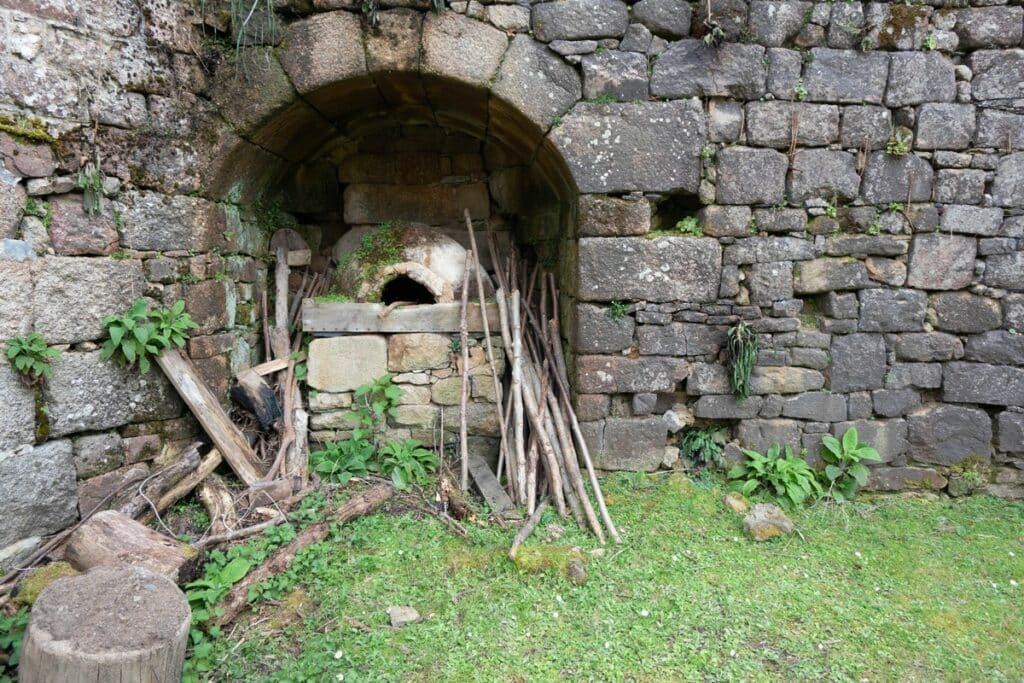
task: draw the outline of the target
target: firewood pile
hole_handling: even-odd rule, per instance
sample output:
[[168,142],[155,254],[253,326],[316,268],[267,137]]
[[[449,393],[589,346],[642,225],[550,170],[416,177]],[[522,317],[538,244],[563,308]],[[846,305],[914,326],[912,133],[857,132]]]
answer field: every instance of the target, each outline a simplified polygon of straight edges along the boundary
[[[506,393],[497,374],[490,334],[484,315],[486,350],[499,403],[500,445],[497,478],[505,477],[508,494],[516,504],[525,506],[530,517],[513,544],[511,556],[534,527],[545,509],[543,501],[550,499],[559,515],[566,519],[570,514],[582,528],[587,528],[604,544],[608,534],[617,545],[622,540],[607,510],[591,457],[572,404],[566,365],[561,342],[559,306],[560,294],[553,274],[542,272],[538,265],[529,266],[513,247],[505,260],[499,259],[496,236],[488,230],[488,245],[495,270],[495,294],[500,316],[500,333],[506,356],[511,361],[512,381]],[[462,466],[462,488],[466,489],[469,457],[467,445],[465,411],[468,382],[464,371],[460,427],[460,451]],[[467,209],[465,219],[470,241],[472,264],[480,262],[473,226]],[[486,304],[480,268],[471,268],[476,274],[476,288],[482,309]],[[464,280],[462,306],[464,323],[469,286]],[[466,353],[466,331],[463,323],[461,349]],[[463,357],[463,368],[469,360]]]

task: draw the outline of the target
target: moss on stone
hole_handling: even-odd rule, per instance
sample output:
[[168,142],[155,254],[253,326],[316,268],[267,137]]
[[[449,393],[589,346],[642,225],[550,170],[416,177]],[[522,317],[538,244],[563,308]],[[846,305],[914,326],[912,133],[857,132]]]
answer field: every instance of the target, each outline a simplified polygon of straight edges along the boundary
[[31,607],[44,589],[59,579],[78,575],[80,573],[67,562],[55,562],[49,565],[30,571],[22,582],[15,600],[17,604]]
[[0,131],[7,133],[20,142],[53,145],[57,140],[48,132],[45,122],[37,118],[31,117],[14,119],[7,116],[0,115]]

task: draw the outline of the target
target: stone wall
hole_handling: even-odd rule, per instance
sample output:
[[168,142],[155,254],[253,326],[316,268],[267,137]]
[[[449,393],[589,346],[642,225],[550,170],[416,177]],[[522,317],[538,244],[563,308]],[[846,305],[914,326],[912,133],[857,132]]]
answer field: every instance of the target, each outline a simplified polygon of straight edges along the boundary
[[[47,473],[63,492],[78,454],[77,478],[133,467],[133,439],[183,434],[182,409],[157,375],[131,380],[98,359],[99,321],[141,295],[163,304],[183,297],[203,327],[188,349],[219,390],[232,370],[259,357],[258,309],[268,232],[294,222],[322,254],[347,227],[345,194],[358,182],[342,173],[347,157],[372,142],[421,126],[475,139],[488,179],[487,215],[504,219],[514,237],[559,273],[580,411],[607,467],[652,467],[662,458],[670,430],[693,419],[723,422],[745,446],[777,441],[814,451],[820,435],[855,423],[887,456],[871,483],[890,490],[916,481],[942,487],[953,466],[984,463],[992,492],[1021,496],[1024,455],[1024,274],[1024,8],[1015,0],[930,0],[924,3],[710,0],[564,0],[531,4],[458,2],[436,15],[422,2],[379,2],[376,27],[348,0],[283,0],[242,28],[223,2],[6,0],[0,12],[0,337],[37,330],[66,352],[49,388],[33,396],[0,367],[0,392],[9,408],[0,418],[4,467]],[[722,330],[742,318],[763,334],[754,397],[736,406],[722,383]],[[100,158],[108,202],[99,216],[84,215],[76,176],[85,161]],[[93,437],[120,444],[109,459],[75,443]],[[672,234],[678,220],[698,216],[704,236]],[[604,313],[612,300],[630,304],[627,317],[614,321]],[[56,524],[28,524],[18,534],[45,533]],[[492,182],[498,169],[517,169],[503,185]]]
[[[348,437],[354,425],[351,413],[356,389],[386,374],[392,375],[392,381],[403,391],[394,415],[388,418],[387,437],[394,440],[415,439],[429,447],[438,447],[444,430],[444,442],[449,448],[458,444],[462,376],[458,334],[404,333],[380,335],[355,334],[314,339],[309,348],[308,379],[311,438],[319,443]],[[471,449],[496,465],[500,430],[492,375],[481,333],[470,335],[469,356],[470,395],[466,414]],[[500,336],[491,340],[495,354],[495,368],[500,378],[506,373]]]

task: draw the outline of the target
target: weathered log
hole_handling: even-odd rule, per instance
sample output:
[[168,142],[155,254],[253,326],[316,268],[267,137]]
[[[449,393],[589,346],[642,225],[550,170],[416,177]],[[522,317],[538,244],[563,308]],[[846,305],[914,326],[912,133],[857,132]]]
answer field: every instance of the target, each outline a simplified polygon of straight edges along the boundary
[[94,683],[98,681],[129,681],[141,683],[162,683],[180,680],[190,624],[190,611],[187,599],[171,579],[139,567],[105,567],[80,575],[58,580],[42,591],[33,608],[23,642],[18,681],[30,683]]
[[167,349],[156,357],[156,361],[191,411],[203,427],[239,479],[250,486],[262,478],[257,458],[246,438],[221,407],[215,396],[200,378],[194,365],[176,349]]
[[293,491],[304,489],[308,482],[309,432],[309,415],[302,409],[301,402],[295,407],[293,421],[295,437],[286,454],[284,466],[283,477],[291,481]]
[[134,519],[155,507],[160,498],[170,489],[189,474],[197,469],[201,462],[198,449],[198,443],[186,449],[170,464],[146,478],[133,492],[133,496],[120,506],[120,512]]
[[64,546],[64,557],[76,570],[85,571],[101,566],[131,565],[141,567],[177,581],[183,567],[197,557],[197,551],[188,544],[162,534],[117,511],[107,510],[96,514],[71,534]]
[[223,612],[212,620],[213,625],[223,626],[233,621],[248,604],[249,588],[290,568],[298,552],[312,544],[325,540],[329,534],[329,525],[333,523],[343,523],[370,512],[393,496],[394,490],[390,484],[380,484],[353,497],[332,513],[329,519],[317,523],[300,532],[291,542],[275,551],[265,563],[251,572],[241,581],[235,585],[219,605]]
[[534,530],[548,506],[548,501],[544,500],[538,504],[535,510],[516,534],[509,552],[510,559],[514,561],[519,548]]
[[200,484],[197,493],[200,501],[206,509],[210,520],[210,533],[216,535],[226,533],[238,527],[239,521],[232,494],[221,477],[215,474],[211,474]]
[[273,389],[261,376],[251,369],[246,369],[239,372],[230,390],[231,397],[234,402],[255,416],[262,430],[267,432],[282,418],[282,411]]
[[[198,468],[189,474],[160,497],[156,504],[157,512],[161,513],[188,494],[220,465],[223,459],[218,449],[214,448],[204,457]],[[147,524],[153,517],[152,512],[146,512],[138,519]]]

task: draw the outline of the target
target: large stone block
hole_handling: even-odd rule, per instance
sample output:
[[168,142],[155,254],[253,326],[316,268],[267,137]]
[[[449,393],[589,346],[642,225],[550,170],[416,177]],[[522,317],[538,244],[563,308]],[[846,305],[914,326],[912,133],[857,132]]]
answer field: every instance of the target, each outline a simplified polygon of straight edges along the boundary
[[793,299],[793,266],[791,262],[772,262],[770,263],[756,263],[752,265],[747,281],[751,304],[758,306],[771,306],[775,301]]
[[0,450],[0,516],[4,521],[0,528],[0,548],[30,536],[41,536],[59,532],[77,519],[77,497],[75,485],[75,472],[71,441],[59,439],[37,447],[12,450]]
[[976,7],[960,9],[957,13],[955,29],[959,39],[959,47],[965,50],[972,50],[981,48],[1016,47],[1021,44],[1024,9],[1018,6],[992,6],[988,7]]
[[882,152],[873,152],[869,158],[864,171],[861,192],[866,202],[874,204],[906,203],[909,196],[911,202],[926,202],[930,200],[932,192],[933,170],[928,162],[913,154],[898,157]]
[[921,406],[921,397],[919,391],[909,388],[901,389],[880,389],[872,392],[872,402],[874,414],[885,417],[901,417]]
[[32,265],[28,262],[4,260],[0,259],[0,281],[3,285],[0,289],[0,339],[26,335],[33,329],[33,297]]
[[764,64],[765,50],[761,46],[736,43],[726,43],[714,48],[707,46],[702,40],[688,39],[678,41],[658,57],[651,75],[651,96],[659,98],[711,97],[730,97],[742,100],[756,100],[766,92],[766,75]]
[[871,469],[868,482],[864,489],[872,491],[889,492],[895,492],[907,489],[915,491],[925,490],[940,491],[947,485],[947,479],[933,469],[917,467],[877,467]]
[[[1024,152],[1018,152],[1004,157],[1000,160],[992,187],[993,200],[996,205],[1006,207],[1024,207]],[[1024,68],[1024,60],[1021,67]]]
[[965,360],[996,364],[1011,365],[1024,365],[1024,335],[1003,330],[997,330],[967,337],[965,352],[964,356]]
[[25,188],[19,181],[17,176],[0,175],[0,239],[7,239],[16,237],[18,232],[18,226],[22,216],[27,197]]
[[85,479],[103,474],[119,467],[124,463],[125,449],[124,442],[117,432],[94,434],[73,438],[74,456],[77,479]]
[[859,329],[864,332],[910,332],[922,330],[924,326],[927,301],[927,296],[924,292],[912,290],[870,289],[860,291],[860,318]]
[[307,369],[307,384],[316,390],[332,392],[341,392],[350,391],[369,383],[387,373],[388,359],[387,341],[383,336],[373,335],[355,335],[315,339],[309,346]]
[[845,396],[828,392],[809,392],[785,400],[782,405],[782,413],[784,417],[795,418],[820,422],[835,422],[847,420],[847,400]]
[[997,420],[998,448],[1002,451],[1020,454],[1024,452],[1024,413],[1007,411],[999,414]]
[[869,255],[882,256],[899,256],[907,253],[909,249],[909,240],[905,238],[887,235],[867,235],[852,234],[827,237],[825,253],[830,256],[856,256],[861,257]]
[[749,27],[753,37],[753,42],[770,47],[780,47],[795,37],[808,24],[807,15],[812,9],[812,3],[800,1],[768,1],[756,0],[750,3]]
[[980,204],[983,198],[985,186],[985,171],[978,169],[941,169],[936,173],[935,192],[935,200],[940,203],[953,204]]
[[885,389],[902,389],[911,387],[926,389],[934,389],[940,387],[942,382],[942,367],[941,363],[914,362],[910,363],[893,363],[885,377]]
[[444,184],[427,186],[372,184],[349,184],[344,191],[344,220],[351,224],[373,224],[391,220],[423,222],[432,225],[443,225],[449,222],[452,215],[461,215],[463,209],[468,208],[473,219],[482,219],[488,216],[490,206],[487,185],[482,182],[457,185]]
[[575,70],[541,44],[520,33],[513,39],[502,63],[492,89],[493,94],[505,100],[543,130],[549,128],[556,118],[564,114],[581,96],[581,85],[579,76]]
[[947,466],[954,465],[973,455],[988,460],[992,453],[992,423],[987,413],[979,409],[937,404],[919,410],[907,417],[908,429],[908,440],[910,445],[909,460]]
[[717,201],[722,204],[758,204],[773,205],[781,202],[784,194],[786,173],[789,164],[785,155],[774,150],[737,147],[728,147],[717,154],[718,177],[717,194]]
[[2,397],[4,409],[0,413],[0,451],[14,448],[22,445],[35,443],[35,403],[33,391],[25,387],[15,372],[6,362],[0,361],[0,397]]
[[978,50],[970,54],[967,62],[973,73],[971,84],[973,98],[977,101],[996,99],[1010,99],[1024,97],[1024,79],[1019,78],[1024,66],[1024,49],[1017,48],[1004,50]]
[[117,209],[122,217],[119,228],[123,245],[130,249],[159,251],[182,250],[208,251],[216,247],[225,247],[227,243],[224,233],[228,228],[223,208],[215,203],[200,198],[177,195],[170,196],[146,191],[130,191],[119,196]]
[[805,67],[804,83],[808,100],[813,102],[868,103],[881,104],[885,90],[889,67],[889,55],[879,52],[860,52],[822,48],[813,48],[810,52],[813,59]]
[[452,356],[452,338],[442,335],[425,333],[393,334],[388,340],[388,361],[387,368],[390,373],[413,372],[446,367],[450,364]]
[[576,317],[574,350],[580,353],[616,353],[632,347],[635,320],[632,316],[626,315],[616,319],[612,317],[608,307],[579,303],[576,307]]
[[107,316],[125,311],[145,291],[142,263],[136,260],[88,259],[68,257],[52,257],[39,260],[34,267],[35,281],[32,298],[32,306],[35,316],[34,330],[43,335],[48,343],[70,343],[98,339],[103,336],[101,321]]
[[124,368],[113,361],[100,360],[100,352],[66,352],[54,366],[52,376],[43,388],[43,399],[49,422],[49,435],[58,436],[85,431],[99,431],[132,423],[174,418],[182,414],[182,404],[173,388],[161,372],[155,368],[146,374]]
[[579,356],[576,361],[576,389],[583,393],[606,393],[669,392],[674,390],[677,382],[685,378],[687,374],[687,363],[680,359],[647,356],[638,358],[616,356]]
[[730,395],[706,395],[700,397],[692,408],[693,414],[696,418],[717,420],[728,419],[751,419],[757,417],[764,400],[759,396],[751,396],[741,401]]
[[119,239],[114,220],[113,209],[109,202],[105,202],[103,210],[94,216],[89,215],[84,208],[81,195],[63,195],[54,197],[50,201],[52,220],[50,227],[50,236],[55,252],[63,256],[86,255],[108,255],[117,248]]
[[578,290],[581,299],[589,301],[608,301],[622,299],[657,301],[711,302],[717,298],[721,274],[721,248],[717,240],[709,238],[679,237],[665,237],[657,239],[629,238],[586,238],[579,240],[579,281]]
[[841,143],[844,148],[850,148],[861,149],[866,147],[871,150],[885,148],[892,128],[892,120],[891,113],[887,108],[867,105],[862,106],[852,105],[843,107],[841,134]]
[[557,2],[547,2],[534,5],[532,11],[532,27],[534,35],[540,40],[546,42],[557,40],[576,40],[592,38],[617,38],[623,36],[629,22],[629,15],[626,5],[618,0],[561,0]]
[[752,371],[750,381],[750,390],[752,394],[796,394],[820,390],[826,384],[822,373],[812,369],[798,367],[776,366],[757,366]]
[[926,52],[897,52],[892,54],[888,85],[885,102],[888,107],[898,107],[921,104],[927,102],[952,102],[956,96],[956,88],[954,64],[944,55],[936,50]]
[[609,418],[605,420],[601,440],[603,448],[594,455],[596,468],[606,470],[653,471],[658,469],[662,461],[668,430],[662,417],[648,417],[646,418]]
[[985,284],[995,287],[1014,290],[1024,290],[1024,251],[1017,251],[1010,254],[993,255],[986,258],[986,267],[982,280]]
[[963,292],[944,292],[932,296],[930,303],[935,312],[935,325],[937,329],[953,332],[975,334],[998,328],[1002,325],[1002,311],[998,300]]
[[964,362],[950,362],[945,365],[943,384],[943,400],[958,403],[972,403],[1007,406],[1024,406],[1024,368]]
[[851,259],[827,258],[819,258],[798,264],[794,281],[794,291],[797,295],[816,294],[827,292],[860,289],[872,286],[863,262]]
[[726,340],[726,328],[694,323],[672,323],[668,325],[641,325],[638,329],[638,340],[639,350],[642,355],[690,356],[717,355]]
[[886,350],[882,335],[876,334],[858,333],[854,334],[833,336],[831,346],[832,361],[829,386],[832,391],[841,393],[882,388],[886,372]]
[[960,205],[950,205],[943,208],[942,216],[940,225],[942,232],[968,234],[984,236],[994,236],[1000,234],[1003,221],[1003,210],[999,208],[988,208]]
[[914,145],[918,149],[933,149],[952,150],[965,149],[970,146],[975,133],[975,111],[973,105],[948,103],[929,103],[921,106],[916,122],[917,132]]
[[750,237],[735,242],[727,247],[724,254],[724,263],[734,265],[743,265],[747,264],[796,261],[805,261],[814,258],[815,254],[814,242],[806,239],[795,237]]
[[799,450],[801,441],[799,422],[789,419],[755,419],[741,421],[738,426],[736,436],[742,448],[756,451],[763,454],[771,446],[775,444],[791,447],[796,454]]
[[206,280],[188,285],[184,293],[184,301],[188,312],[199,328],[195,333],[207,335],[231,326],[234,322],[236,306],[236,299],[233,283],[227,281]]
[[578,223],[580,236],[606,237],[643,235],[649,232],[651,227],[651,205],[646,199],[630,199],[592,195],[581,195],[579,202],[579,216]]
[[908,425],[903,419],[891,419],[889,420],[859,420],[834,424],[832,430],[833,436],[840,439],[850,427],[856,428],[858,435],[858,440],[869,445],[877,450],[881,459],[880,462],[889,464],[903,461],[908,448]]
[[251,135],[274,116],[282,113],[296,98],[296,93],[284,70],[272,52],[263,48],[250,48],[237,51],[235,64],[225,64],[215,72],[211,92],[219,111],[236,130]]
[[788,184],[789,199],[792,203],[800,204],[810,198],[822,198],[834,203],[840,201],[849,201],[857,196],[860,188],[860,177],[857,172],[854,155],[849,152],[812,149],[798,151],[794,156]]
[[299,93],[306,94],[328,85],[340,82],[366,73],[366,59],[360,18],[355,14],[339,11],[319,14],[290,24],[284,36],[280,56],[281,63]]
[[583,96],[588,99],[609,97],[621,102],[626,102],[648,99],[648,61],[645,54],[615,50],[606,50],[601,52],[583,56],[582,60],[583,80]]
[[915,288],[929,290],[953,290],[967,287],[973,279],[977,244],[974,238],[957,235],[933,234],[917,234],[913,239],[910,254],[907,285]]
[[652,34],[665,38],[674,40],[687,37],[690,31],[692,9],[689,3],[683,0],[641,0],[631,7],[631,19],[646,27]]
[[669,192],[681,190],[695,194],[699,188],[701,171],[700,154],[705,142],[704,112],[697,103],[680,101],[607,104],[579,103],[564,117],[563,123],[552,130],[548,137],[562,154],[582,193],[628,192],[632,191]]
[[903,334],[896,337],[895,348],[896,359],[921,362],[945,361],[959,358],[963,356],[964,350],[963,344],[957,336],[939,332],[931,332],[927,333]]

